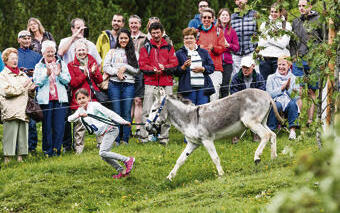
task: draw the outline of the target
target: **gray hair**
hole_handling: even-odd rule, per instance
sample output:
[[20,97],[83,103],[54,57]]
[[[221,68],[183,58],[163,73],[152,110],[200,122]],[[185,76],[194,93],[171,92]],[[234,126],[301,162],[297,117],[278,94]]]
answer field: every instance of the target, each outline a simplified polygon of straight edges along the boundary
[[45,52],[47,48],[52,47],[56,53],[56,44],[55,42],[50,40],[47,40],[43,42],[42,45],[41,52],[43,53]]
[[142,24],[142,20],[139,16],[135,14],[136,15],[131,15],[129,18],[129,22],[130,20],[130,19],[134,18],[137,19],[140,24]]
[[84,38],[80,38],[82,39],[78,39],[74,44],[74,50],[76,50],[76,48],[80,45],[84,45],[88,51],[88,49],[89,49],[87,40]]

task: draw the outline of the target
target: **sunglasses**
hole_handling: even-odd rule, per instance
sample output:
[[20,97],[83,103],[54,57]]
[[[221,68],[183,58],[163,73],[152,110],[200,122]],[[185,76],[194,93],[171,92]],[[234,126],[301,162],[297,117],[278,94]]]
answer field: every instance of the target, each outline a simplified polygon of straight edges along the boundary
[[199,5],[199,8],[204,8],[208,7],[208,5]]
[[205,19],[209,19],[209,20],[213,18],[210,16],[204,16],[201,18]]

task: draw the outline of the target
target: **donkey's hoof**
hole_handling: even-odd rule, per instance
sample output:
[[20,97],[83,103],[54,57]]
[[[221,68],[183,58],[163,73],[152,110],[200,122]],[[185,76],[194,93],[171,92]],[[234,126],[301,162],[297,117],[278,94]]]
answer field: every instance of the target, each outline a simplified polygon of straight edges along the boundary
[[257,159],[254,161],[255,165],[258,165],[261,161],[261,159]]
[[170,182],[172,182],[172,178],[169,174],[169,177],[168,175],[166,179]]

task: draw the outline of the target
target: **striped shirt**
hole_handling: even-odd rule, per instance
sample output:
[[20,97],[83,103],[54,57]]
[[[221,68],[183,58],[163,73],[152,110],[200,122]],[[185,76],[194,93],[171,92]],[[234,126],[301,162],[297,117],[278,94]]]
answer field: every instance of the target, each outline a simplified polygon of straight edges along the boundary
[[192,88],[193,87],[203,87],[204,85],[204,77],[203,73],[198,73],[191,71],[194,69],[198,67],[202,67],[202,60],[200,56],[196,50],[189,50],[188,48],[188,56],[191,57],[190,75],[190,80]]

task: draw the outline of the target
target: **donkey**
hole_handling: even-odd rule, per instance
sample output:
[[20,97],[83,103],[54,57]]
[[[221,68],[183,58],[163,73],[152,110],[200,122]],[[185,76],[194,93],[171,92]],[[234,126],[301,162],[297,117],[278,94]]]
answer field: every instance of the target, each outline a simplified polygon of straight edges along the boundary
[[277,158],[276,145],[276,134],[270,130],[266,124],[269,113],[272,105],[276,117],[279,121],[283,121],[279,114],[275,103],[267,92],[257,89],[247,89],[236,93],[232,95],[203,105],[197,106],[193,105],[189,100],[182,100],[173,96],[166,96],[165,91],[161,89],[159,97],[154,102],[146,123],[146,129],[150,132],[155,132],[168,118],[174,126],[185,135],[187,143],[186,147],[178,159],[175,166],[167,177],[170,181],[175,177],[178,170],[184,163],[190,154],[201,144],[206,148],[212,160],[216,166],[219,176],[223,176],[224,172],[220,164],[220,160],[214,145],[214,140],[229,136],[234,136],[239,134],[248,128],[259,136],[261,140],[254,157],[254,162],[258,164],[264,148],[269,140],[271,141],[271,159]]

